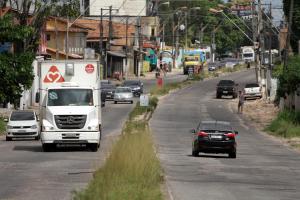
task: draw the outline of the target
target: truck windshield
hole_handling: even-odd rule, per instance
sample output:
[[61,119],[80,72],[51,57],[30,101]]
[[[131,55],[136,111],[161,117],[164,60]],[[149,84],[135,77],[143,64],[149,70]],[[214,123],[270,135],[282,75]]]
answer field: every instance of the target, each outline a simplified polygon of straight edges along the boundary
[[48,92],[48,106],[93,106],[93,91],[90,89],[50,89]]
[[250,58],[253,57],[253,53],[246,53],[242,55],[246,58]]

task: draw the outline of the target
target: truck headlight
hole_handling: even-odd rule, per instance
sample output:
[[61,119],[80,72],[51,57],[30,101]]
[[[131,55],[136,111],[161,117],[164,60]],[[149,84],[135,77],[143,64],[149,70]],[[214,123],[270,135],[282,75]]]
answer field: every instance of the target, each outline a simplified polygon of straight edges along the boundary
[[44,131],[49,131],[54,130],[54,127],[52,126],[47,125],[49,126],[44,126],[43,124],[42,129]]
[[92,131],[99,131],[99,126],[97,125],[95,126],[88,126],[88,129]]

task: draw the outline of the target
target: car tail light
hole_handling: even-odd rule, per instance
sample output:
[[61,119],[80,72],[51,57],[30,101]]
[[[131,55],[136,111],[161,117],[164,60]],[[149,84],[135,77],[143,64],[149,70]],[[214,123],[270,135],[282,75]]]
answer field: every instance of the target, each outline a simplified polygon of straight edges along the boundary
[[197,136],[202,137],[207,137],[209,135],[205,132],[201,131],[197,133]]
[[227,136],[229,138],[234,139],[235,137],[235,133],[226,133],[225,136]]

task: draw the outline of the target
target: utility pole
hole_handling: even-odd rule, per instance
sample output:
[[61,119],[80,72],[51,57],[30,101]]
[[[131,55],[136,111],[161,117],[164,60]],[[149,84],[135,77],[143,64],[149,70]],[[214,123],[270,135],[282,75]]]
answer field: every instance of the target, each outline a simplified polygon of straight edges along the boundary
[[128,17],[126,17],[126,35],[125,33],[126,37],[125,52],[126,57],[125,62],[125,78],[127,81],[128,71],[129,71],[128,66]]
[[212,58],[212,62],[215,62],[215,48],[216,50],[215,37],[216,27],[214,26],[212,33],[211,49],[211,53],[212,57],[211,60]]
[[103,79],[107,78],[106,75],[106,66],[104,57],[103,46],[103,10],[101,7],[100,17],[99,34],[100,32],[99,43],[100,59],[100,63],[102,64],[103,72]]
[[259,66],[259,76],[258,76],[260,84],[262,80],[262,67],[264,56],[264,50],[265,52],[264,43],[264,38],[263,31],[264,27],[262,13],[262,9],[261,0],[258,0],[258,24],[259,40],[260,53]]
[[68,60],[69,50],[69,16],[67,13],[67,27],[65,28],[67,28],[66,32],[67,30],[66,37],[66,46],[65,44],[66,48],[65,46],[66,50],[65,53],[66,51],[66,60]]
[[138,17],[138,37],[139,49],[138,64],[138,80],[140,77],[141,70],[143,66],[143,61],[142,46],[141,28],[141,17]]
[[288,29],[286,43],[285,49],[284,54],[285,52],[284,59],[284,69],[287,69],[288,56],[289,52],[290,44],[290,39],[291,33],[292,21],[294,9],[294,0],[290,0],[290,5],[289,16]]
[[188,11],[185,11],[185,50],[187,50],[187,36],[188,34],[187,23]]
[[112,6],[109,6],[109,31],[108,42],[108,46],[107,47],[108,51],[109,51],[111,47],[112,33],[112,28],[113,30],[112,23]]
[[252,36],[254,52],[254,59],[255,71],[256,79],[256,83],[258,83],[258,70],[257,66],[258,62],[257,63],[258,59],[257,52],[258,49],[256,49],[257,37],[257,24],[258,20],[257,22],[256,7],[255,2],[254,0],[251,4],[252,23],[252,31],[253,29],[252,34],[253,34]]

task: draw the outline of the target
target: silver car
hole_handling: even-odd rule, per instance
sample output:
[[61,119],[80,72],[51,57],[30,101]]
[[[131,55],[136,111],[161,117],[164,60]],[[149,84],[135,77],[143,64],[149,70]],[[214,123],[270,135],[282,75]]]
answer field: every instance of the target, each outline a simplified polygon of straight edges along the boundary
[[37,116],[35,112],[30,110],[22,110],[20,111],[12,111],[11,115],[10,115],[9,119],[5,119],[7,122],[6,137],[6,141],[10,141],[14,138],[23,138],[32,137],[36,139],[34,140],[39,140],[40,136],[39,124]]
[[133,102],[133,96],[132,89],[129,87],[117,87],[114,94],[114,103],[117,104],[119,102],[128,102],[132,104]]

